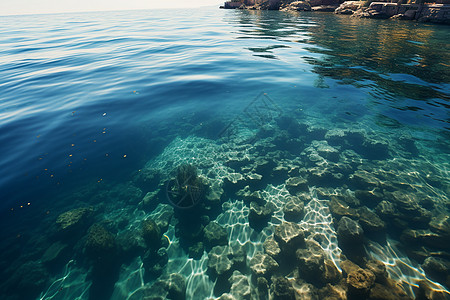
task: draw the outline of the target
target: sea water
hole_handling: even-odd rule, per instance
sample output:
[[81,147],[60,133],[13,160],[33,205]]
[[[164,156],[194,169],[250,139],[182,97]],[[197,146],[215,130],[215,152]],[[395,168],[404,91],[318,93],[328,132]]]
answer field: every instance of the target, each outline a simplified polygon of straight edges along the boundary
[[[446,26],[387,20],[364,20],[324,13],[232,10],[213,8],[83,13],[0,17],[0,95],[1,299],[142,299],[167,288],[167,283],[178,286],[187,299],[219,298],[222,294],[263,299],[278,292],[276,283],[284,278],[291,286],[288,293],[327,295],[326,284],[307,277],[294,256],[288,264],[267,249],[266,240],[282,245],[276,228],[293,228],[304,233],[308,246],[298,246],[302,252],[315,248],[341,274],[346,257],[366,270],[370,259],[384,263],[389,278],[396,281],[408,297],[417,297],[427,286],[448,296],[449,248],[449,166],[450,32]],[[361,251],[356,253],[345,247],[345,226],[339,223],[346,216],[365,233],[353,232]],[[255,264],[266,253],[273,254],[280,266],[261,275]],[[181,168],[194,168],[194,183],[184,185],[178,181]],[[153,229],[146,237],[143,227]],[[173,299],[180,295],[171,289]]]

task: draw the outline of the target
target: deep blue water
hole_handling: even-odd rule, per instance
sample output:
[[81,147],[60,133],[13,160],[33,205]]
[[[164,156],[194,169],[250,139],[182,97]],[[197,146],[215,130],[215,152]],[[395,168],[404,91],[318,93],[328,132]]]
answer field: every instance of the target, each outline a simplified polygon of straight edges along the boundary
[[[164,151],[177,138],[198,137],[218,142],[225,127],[238,116],[243,124],[260,125],[242,112],[263,92],[277,105],[277,113],[308,126],[308,130],[318,135],[294,142],[299,136],[286,134],[285,141],[279,133],[273,147],[281,151],[288,151],[294,160],[314,140],[323,140],[327,129],[357,130],[369,133],[376,140],[392,142],[405,135],[418,149],[408,149],[391,142],[387,159],[392,165],[392,175],[406,169],[419,183],[410,183],[413,187],[434,200],[439,199],[441,212],[448,215],[450,135],[450,32],[447,26],[385,20],[364,20],[328,14],[220,10],[216,8],[136,11],[0,17],[0,205],[2,220],[2,278],[7,278],[21,265],[40,260],[45,249],[56,240],[52,237],[45,240],[58,215],[70,209],[89,204],[110,215],[120,206],[112,188],[135,180],[133,176]],[[373,162],[364,168],[383,169],[377,153],[367,153],[363,148],[356,153]],[[49,271],[49,279],[36,288],[43,292],[64,268],[65,262]],[[20,294],[18,282],[2,288],[3,295]],[[140,188],[143,195],[154,187]],[[290,130],[280,125],[277,130]]]

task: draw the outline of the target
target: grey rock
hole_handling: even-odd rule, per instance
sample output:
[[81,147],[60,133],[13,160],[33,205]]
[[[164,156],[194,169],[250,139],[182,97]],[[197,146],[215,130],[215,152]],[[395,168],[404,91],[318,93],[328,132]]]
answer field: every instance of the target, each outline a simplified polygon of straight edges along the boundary
[[347,246],[353,245],[357,245],[362,244],[364,231],[357,221],[355,221],[345,216],[341,218],[338,224],[337,237],[338,235],[339,242]]
[[235,299],[244,300],[251,299],[251,290],[249,281],[248,277],[244,275],[238,271],[234,271],[232,275],[229,279],[229,283],[231,284],[231,288],[230,293],[234,298]]
[[309,188],[308,183],[306,179],[301,177],[290,177],[292,178],[288,178],[285,183],[286,187],[287,190],[293,195],[297,194],[299,192],[305,192],[309,191]]
[[309,239],[306,243],[306,248],[302,249],[298,249],[296,252],[296,257],[299,264],[299,270],[300,276],[308,281],[313,281],[322,278],[324,270],[325,253],[321,247],[314,241],[309,241]]
[[216,276],[222,276],[228,274],[231,270],[233,266],[232,255],[230,247],[226,246],[214,246],[208,254],[208,269]]
[[278,263],[270,256],[266,254],[258,253],[251,259],[250,264],[250,268],[255,275],[258,276],[270,277],[279,267]]
[[439,282],[445,285],[447,279],[450,275],[450,261],[446,260],[442,258],[433,257],[429,257],[423,262],[422,267],[430,278]]
[[139,204],[139,207],[144,210],[149,211],[151,211],[156,208],[156,207],[161,201],[158,196],[160,192],[160,190],[158,189],[156,190],[151,192],[147,192]]
[[374,233],[384,231],[385,229],[385,224],[378,216],[378,215],[366,207],[364,206],[358,209],[359,218],[359,222],[364,230],[364,232],[370,233]]
[[348,287],[348,293],[349,297],[363,297],[367,296],[368,292],[375,282],[375,275],[371,272],[367,270],[361,268],[356,270],[349,273],[346,280]]
[[295,298],[296,299],[319,300],[320,298],[319,299],[318,289],[313,285],[309,283],[303,283],[294,284],[293,286]]
[[189,253],[189,257],[196,259],[200,259],[203,255],[204,251],[204,246],[202,242],[198,242],[193,245],[194,246],[189,247],[188,251]]
[[338,218],[338,219],[344,216],[350,217],[351,218],[355,218],[359,217],[359,216],[356,209],[355,208],[351,208],[347,203],[340,199],[336,197],[332,197],[329,205],[330,211],[334,217]]
[[278,243],[282,251],[287,255],[292,254],[299,248],[304,245],[304,239],[305,235],[303,231],[300,226],[296,223],[288,222],[284,222],[276,227],[275,226],[274,237]]
[[271,256],[276,259],[279,255],[281,252],[281,250],[278,244],[273,237],[274,236],[271,236],[265,239],[263,246],[266,254],[267,254]]
[[164,276],[154,283],[151,287],[147,286],[143,287],[143,300],[161,300],[165,299],[178,300],[186,300],[186,281],[183,275],[177,273],[173,273]]
[[42,264],[51,265],[58,262],[59,261],[68,254],[68,245],[58,241],[58,242],[53,243],[44,253],[41,259]]
[[284,216],[285,220],[290,221],[297,222],[301,220],[303,216],[304,208],[304,204],[302,200],[297,197],[291,197],[286,203],[283,208]]
[[274,207],[272,203],[267,203],[263,206],[255,202],[251,202],[250,205],[249,215],[248,217],[249,221],[249,225],[253,228],[257,230],[261,230],[267,223],[270,219],[274,211]]
[[71,232],[79,231],[88,226],[90,222],[93,212],[93,207],[82,207],[84,208],[79,208],[68,211],[61,214],[57,217],[56,223],[59,231],[73,233]]
[[168,254],[166,248],[161,248],[155,252],[151,250],[147,251],[143,257],[143,265],[145,269],[146,273],[146,277],[151,276],[153,277],[161,275],[165,266],[167,265],[168,259]]
[[277,300],[293,300],[295,299],[294,295],[294,291],[292,286],[288,279],[284,277],[276,277],[272,279],[272,283],[270,288],[272,293],[272,299]]
[[85,251],[87,255],[91,258],[95,260],[101,258],[106,259],[104,258],[112,259],[116,253],[116,247],[115,236],[101,225],[99,224],[93,224],[89,229],[85,245]]
[[147,219],[142,222],[142,236],[148,247],[149,247],[153,249],[158,249],[161,243],[161,238],[162,234],[160,229],[156,222],[151,219]]
[[214,247],[215,246],[223,246],[228,244],[228,235],[226,230],[220,225],[216,222],[210,222],[204,229],[204,237],[205,245],[210,248]]

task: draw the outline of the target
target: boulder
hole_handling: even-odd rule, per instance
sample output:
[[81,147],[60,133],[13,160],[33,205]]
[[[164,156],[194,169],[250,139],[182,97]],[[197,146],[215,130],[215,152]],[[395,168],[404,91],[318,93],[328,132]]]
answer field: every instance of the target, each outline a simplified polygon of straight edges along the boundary
[[294,222],[298,222],[302,219],[304,210],[304,204],[302,200],[300,198],[296,197],[291,197],[286,203],[283,208],[284,216],[285,220],[288,221]]
[[143,238],[138,229],[130,229],[120,232],[117,236],[116,240],[120,253],[123,258],[131,259],[136,256],[145,253],[145,249],[147,248],[146,244]]
[[161,201],[159,198],[160,189],[157,189],[157,190],[150,192],[146,193],[146,194],[143,198],[139,204],[139,207],[144,210],[146,211],[150,211],[154,210],[159,203],[161,203]]
[[112,259],[116,253],[116,247],[115,236],[100,224],[93,224],[89,229],[85,245],[85,251],[87,255],[91,258],[95,260],[104,259]]
[[304,241],[305,235],[303,231],[300,226],[296,223],[288,222],[283,222],[275,228],[274,234],[274,238],[278,243],[281,249],[284,254],[289,255],[294,254],[296,250],[304,245]]
[[204,246],[203,242],[198,242],[196,243],[190,247],[189,247],[188,251],[189,257],[193,258],[194,259],[199,259],[203,256],[204,250]]
[[248,277],[236,270],[229,279],[229,283],[231,286],[230,293],[233,297],[235,299],[243,300],[247,300],[251,299],[251,292],[250,283]]
[[355,221],[345,216],[341,218],[338,224],[337,236],[340,244],[341,244],[345,247],[357,245],[361,245],[363,241],[363,236],[364,232],[362,228],[357,221]]
[[309,191],[308,181],[304,178],[300,177],[290,177],[285,181],[286,188],[292,195],[296,195],[299,192],[305,192]]
[[156,222],[151,219],[147,219],[142,222],[142,236],[148,247],[152,248],[153,249],[158,249],[161,243],[161,238],[162,236],[161,231],[159,227],[156,223]]
[[256,253],[250,262],[250,268],[251,270],[255,276],[262,276],[268,278],[272,275],[279,267],[278,263],[270,256],[266,254],[260,253]]
[[226,246],[214,246],[208,254],[208,269],[213,275],[218,276],[225,276],[230,273],[233,266],[232,253],[230,247]]
[[273,237],[274,236],[271,236],[265,239],[263,246],[265,251],[265,253],[269,255],[275,259],[278,257],[281,252],[281,250],[278,244]]
[[268,221],[269,221],[274,211],[274,205],[271,203],[267,203],[263,206],[255,202],[251,202],[250,205],[249,215],[248,217],[249,221],[249,225],[256,230],[260,230],[266,226]]
[[152,285],[150,286],[145,286],[143,289],[143,300],[169,299],[174,300],[186,300],[186,280],[183,275],[177,273],[174,273],[163,276]]
[[370,288],[374,285],[375,281],[375,275],[371,272],[367,270],[359,268],[359,269],[353,271],[349,273],[346,280],[348,287],[348,296],[357,299],[362,299],[368,295]]
[[442,258],[434,257],[429,257],[423,262],[422,267],[430,278],[441,283],[445,285],[449,283],[450,279],[450,261],[446,260]]
[[158,276],[162,274],[164,268],[167,264],[168,260],[168,256],[167,249],[165,248],[160,248],[159,250],[155,252],[151,250],[149,250],[144,254],[143,259],[143,265],[145,269],[145,273],[146,277],[153,278]]
[[58,241],[54,243],[44,252],[44,253],[41,259],[42,263],[48,266],[55,266],[55,267],[60,263],[62,263],[69,254],[70,253],[68,245]]
[[284,277],[276,277],[272,278],[272,283],[270,287],[270,288],[272,295],[271,299],[276,300],[293,300],[295,299],[293,287],[292,286],[288,279]]
[[156,208],[152,214],[152,217],[154,221],[158,226],[160,228],[161,232],[162,233],[166,232],[168,228],[174,214],[174,209],[172,206],[165,204],[160,204],[162,203],[158,204]]
[[347,203],[340,199],[336,197],[331,197],[331,200],[329,205],[330,211],[335,218],[339,219],[344,216],[352,218],[355,218],[360,217],[359,216],[356,209],[355,208],[351,208]]
[[285,11],[310,11],[311,9],[311,8],[310,4],[306,1],[296,1],[292,2],[286,7],[281,10]]
[[79,208],[68,211],[61,214],[57,217],[56,223],[60,232],[68,232],[72,233],[83,230],[88,226],[92,216],[93,212],[93,207],[82,207],[84,208]]
[[205,246],[210,249],[211,248],[217,246],[223,246],[228,244],[228,235],[226,230],[220,225],[216,222],[210,222],[204,229],[204,236]]
[[299,273],[301,277],[305,279],[309,282],[314,283],[319,280],[323,277],[324,267],[325,253],[321,247],[315,241],[311,241],[307,240],[305,248],[299,249],[296,252],[296,257],[299,264]]
[[378,216],[378,215],[366,207],[364,206],[358,209],[359,218],[358,222],[359,221],[365,233],[377,233],[385,230],[385,224]]
[[299,283],[295,282],[293,285],[295,299],[300,299],[317,300],[321,299],[319,297],[318,290],[315,286],[309,283],[305,283],[303,282]]

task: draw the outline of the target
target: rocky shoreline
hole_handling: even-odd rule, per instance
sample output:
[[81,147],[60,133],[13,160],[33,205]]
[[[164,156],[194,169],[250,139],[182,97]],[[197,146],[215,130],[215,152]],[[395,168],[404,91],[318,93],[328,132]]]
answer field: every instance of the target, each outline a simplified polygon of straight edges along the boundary
[[394,2],[347,1],[343,2],[339,0],[308,0],[304,1],[274,0],[260,1],[256,0],[242,0],[240,1],[227,1],[219,8],[230,9],[270,10],[291,11],[308,11],[333,12],[337,14],[350,15],[354,17],[361,18],[388,19],[413,20],[420,22],[427,22],[443,24],[450,24],[450,5],[444,1],[441,3],[428,3],[424,4],[420,3],[401,3],[404,1]]

